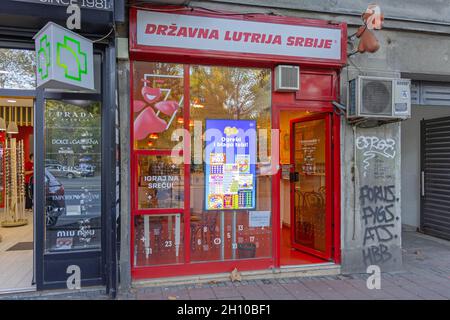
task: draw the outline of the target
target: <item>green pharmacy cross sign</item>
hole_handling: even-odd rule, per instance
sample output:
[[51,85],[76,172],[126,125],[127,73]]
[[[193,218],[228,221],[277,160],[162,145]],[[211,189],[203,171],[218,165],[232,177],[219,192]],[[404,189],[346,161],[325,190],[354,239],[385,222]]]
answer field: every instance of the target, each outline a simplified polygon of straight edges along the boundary
[[93,45],[91,41],[71,31],[52,22],[48,22],[35,36],[36,54],[36,59],[37,87],[46,88],[80,90],[94,90],[93,57]]

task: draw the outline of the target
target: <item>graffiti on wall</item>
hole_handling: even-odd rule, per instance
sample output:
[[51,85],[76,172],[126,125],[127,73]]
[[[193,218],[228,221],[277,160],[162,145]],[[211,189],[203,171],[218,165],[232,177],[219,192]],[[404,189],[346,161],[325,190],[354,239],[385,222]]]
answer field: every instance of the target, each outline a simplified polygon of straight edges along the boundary
[[361,230],[360,242],[361,248],[361,260],[363,266],[376,265],[381,266],[394,265],[397,261],[398,247],[400,239],[400,214],[397,210],[398,194],[398,188],[396,184],[396,163],[399,145],[394,138],[396,132],[389,132],[388,127],[385,132],[375,131],[367,131],[356,138],[355,145],[357,156],[358,175],[357,196],[359,203]]
[[360,188],[360,194],[359,198],[361,206],[361,215],[363,227],[363,251],[362,249],[363,260],[365,265],[382,264],[390,260],[393,256],[390,252],[389,245],[393,240],[399,238],[395,231],[396,223],[399,219],[395,214],[395,204],[396,200],[395,185],[365,185]]
[[395,140],[389,138],[385,139],[374,136],[359,136],[356,141],[356,148],[363,151],[363,157],[364,155],[363,164],[363,176],[366,177],[369,169],[370,169],[370,160],[374,158],[378,155],[385,158],[389,159],[393,159],[396,154],[395,144]]

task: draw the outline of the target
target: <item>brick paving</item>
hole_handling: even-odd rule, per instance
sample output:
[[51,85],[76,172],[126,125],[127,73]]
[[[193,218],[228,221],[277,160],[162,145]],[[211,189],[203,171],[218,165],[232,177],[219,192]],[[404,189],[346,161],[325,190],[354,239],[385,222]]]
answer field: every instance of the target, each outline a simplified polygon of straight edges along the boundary
[[[395,272],[382,274],[380,290],[369,290],[366,286],[367,274],[356,274],[331,276],[295,277],[276,279],[246,280],[239,282],[213,282],[205,284],[191,284],[171,286],[134,288],[127,292],[121,292],[116,299],[125,300],[204,300],[210,299],[219,300],[327,300],[335,299],[357,300],[420,300],[429,299],[446,300],[450,299],[450,242],[418,234],[414,232],[403,232],[403,270]],[[59,293],[48,292],[29,294],[19,294],[11,296],[0,296],[1,299],[108,299],[103,289],[91,289],[87,291]]]

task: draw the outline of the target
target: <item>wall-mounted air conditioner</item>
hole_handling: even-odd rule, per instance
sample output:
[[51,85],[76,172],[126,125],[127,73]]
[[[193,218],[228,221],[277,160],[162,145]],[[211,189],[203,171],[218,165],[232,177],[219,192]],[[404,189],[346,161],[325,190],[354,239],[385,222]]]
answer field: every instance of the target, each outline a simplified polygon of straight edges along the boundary
[[379,77],[363,76],[359,76],[349,82],[348,94],[347,118],[354,118],[359,117],[372,118],[389,119],[398,118],[403,119],[410,118],[411,114],[411,83],[409,79],[400,79]]
[[285,92],[298,91],[300,87],[300,70],[299,66],[282,65],[278,65],[275,69],[275,91],[281,92]]

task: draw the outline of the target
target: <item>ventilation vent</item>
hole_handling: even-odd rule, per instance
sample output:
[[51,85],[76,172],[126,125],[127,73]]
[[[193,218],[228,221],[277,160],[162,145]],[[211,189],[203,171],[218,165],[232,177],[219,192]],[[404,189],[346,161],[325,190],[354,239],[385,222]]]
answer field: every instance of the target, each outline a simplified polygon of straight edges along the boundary
[[280,65],[275,68],[275,91],[287,92],[290,91],[298,91],[300,84],[300,69],[298,66]]

